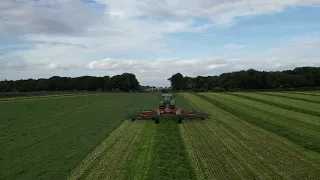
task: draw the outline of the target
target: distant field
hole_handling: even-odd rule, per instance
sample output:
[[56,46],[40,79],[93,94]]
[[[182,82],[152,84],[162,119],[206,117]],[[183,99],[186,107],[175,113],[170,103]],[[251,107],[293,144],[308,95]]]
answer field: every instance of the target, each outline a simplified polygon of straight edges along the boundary
[[158,125],[151,121],[131,121],[125,119],[126,112],[130,112],[134,109],[151,109],[157,107],[160,94],[146,93],[95,94],[75,96],[71,95],[46,97],[32,99],[0,100],[0,144],[4,153],[0,154],[0,179],[148,179],[152,180],[157,178],[164,179],[320,179],[320,92],[259,92],[255,93],[182,93],[178,95],[176,102],[178,107],[195,109],[212,115],[207,120],[185,120],[181,125],[170,119],[162,119]]

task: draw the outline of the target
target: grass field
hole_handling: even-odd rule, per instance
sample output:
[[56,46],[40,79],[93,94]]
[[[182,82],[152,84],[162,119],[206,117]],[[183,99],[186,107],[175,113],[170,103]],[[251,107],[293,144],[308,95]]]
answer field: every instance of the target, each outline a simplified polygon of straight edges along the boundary
[[136,93],[64,95],[28,98],[0,99],[0,146],[2,150],[0,157],[0,179],[149,179],[273,179],[320,179],[320,92],[258,92],[256,93],[182,93],[177,96],[177,106],[184,108],[190,108],[211,114],[207,120],[184,120],[182,124],[165,117],[158,125],[151,121],[134,121],[126,120],[126,114],[136,109],[148,109],[157,107],[159,99],[159,94],[147,93]]

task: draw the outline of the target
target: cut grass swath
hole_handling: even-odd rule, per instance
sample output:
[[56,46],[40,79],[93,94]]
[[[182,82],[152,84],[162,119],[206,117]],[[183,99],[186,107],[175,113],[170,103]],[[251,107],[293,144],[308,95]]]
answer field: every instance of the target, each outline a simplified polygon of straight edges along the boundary
[[320,103],[320,101],[315,99],[316,98],[312,98],[304,97],[300,95],[285,93],[279,93],[271,92],[273,93],[267,92],[260,92],[256,94],[262,94],[271,96],[284,98],[297,100],[302,101],[314,103]]
[[144,129],[143,133],[139,139],[138,139],[134,145],[133,149],[132,158],[129,159],[126,164],[126,168],[127,170],[125,175],[125,179],[138,180],[148,179],[148,173],[150,172],[150,168],[152,163],[152,157],[155,138],[156,130],[156,125],[154,122],[150,121],[146,122],[148,127],[144,128]]
[[[282,108],[311,115],[320,117],[320,112],[316,110],[318,105],[318,104],[313,103],[311,104],[309,102],[309,106],[305,106],[303,107],[296,102],[294,104],[291,100],[291,103],[287,102],[284,101],[282,97],[282,99],[278,98],[263,97],[263,95],[251,93],[227,93],[231,95],[249,99],[267,104]],[[315,109],[313,110],[315,111],[306,109],[308,108]],[[311,108],[310,104],[311,105],[313,105],[313,107]]]
[[148,174],[148,179],[152,180],[157,179],[171,179],[192,180],[196,178],[195,174],[189,160],[188,155],[184,146],[183,141],[179,132],[178,124],[174,121],[167,119],[162,118],[161,122],[156,127],[156,133],[155,140],[152,153],[153,153],[151,161],[152,161],[150,168],[150,172]]
[[267,117],[271,121],[275,121],[273,122],[283,124],[286,126],[294,128],[299,131],[306,131],[307,133],[313,130],[315,132],[319,135],[320,121],[319,117],[294,111],[281,108],[267,104],[252,100],[240,97],[235,98],[235,97],[228,94],[223,94],[213,94],[207,95],[217,100],[221,100],[228,103],[232,106],[237,106],[239,110],[246,111],[252,114],[263,118]]
[[[231,105],[233,104],[232,102],[224,101],[222,99],[215,97],[217,98],[208,97],[207,95],[199,94],[195,94],[203,99],[210,102],[222,109],[248,122],[279,135],[288,139],[308,149],[318,152],[320,152],[320,141],[318,138],[307,136],[305,136],[300,133],[295,131],[287,126],[283,124],[280,124],[274,121],[270,121],[269,117],[258,116],[259,112],[255,115],[253,115],[250,111],[245,111],[239,109],[239,106],[235,105]],[[257,110],[254,108],[252,108],[251,112],[255,112]]]
[[126,121],[118,128],[107,138],[90,154],[86,157],[83,161],[71,174],[69,178],[70,180],[81,179],[127,179],[128,173],[132,167],[133,163],[132,158],[134,158],[134,154],[136,149],[135,145],[137,145],[139,140],[143,139],[144,133],[146,129],[148,129],[152,122],[140,121],[134,122]]
[[303,95],[309,96],[320,97],[320,91],[316,92],[294,92],[292,93]]
[[[320,158],[319,154],[308,151],[270,132],[248,123],[241,118],[221,109],[210,102],[205,100],[201,97],[190,94],[185,94],[185,97],[203,111],[212,114],[212,119],[204,121],[193,121],[186,123],[181,126],[181,130],[186,144],[188,153],[192,160],[192,163],[196,170],[199,179],[307,179],[313,179],[319,177]],[[205,150],[210,148],[210,152]],[[217,159],[221,159],[220,163]],[[232,170],[228,169],[228,165]]]

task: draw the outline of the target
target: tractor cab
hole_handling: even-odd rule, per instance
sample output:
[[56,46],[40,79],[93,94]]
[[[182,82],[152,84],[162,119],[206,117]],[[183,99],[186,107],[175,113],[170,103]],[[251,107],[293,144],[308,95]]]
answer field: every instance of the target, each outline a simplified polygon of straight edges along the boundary
[[175,109],[174,95],[170,94],[162,94],[160,103],[159,108],[162,109],[168,108],[173,109]]
[[173,99],[173,95],[169,94],[164,94],[161,96],[162,98],[161,97],[162,101],[169,103],[170,103],[171,99]]

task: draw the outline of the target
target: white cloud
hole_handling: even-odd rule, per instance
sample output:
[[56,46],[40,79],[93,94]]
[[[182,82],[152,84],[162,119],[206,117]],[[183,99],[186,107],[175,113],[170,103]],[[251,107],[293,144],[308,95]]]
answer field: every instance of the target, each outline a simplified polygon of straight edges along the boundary
[[223,46],[225,47],[224,48],[228,50],[240,50],[245,48],[246,46],[247,45],[233,44],[227,44]]
[[157,18],[184,19],[203,18],[203,17],[212,19],[214,24],[229,24],[233,22],[236,17],[248,16],[272,13],[277,13],[283,11],[286,7],[308,6],[315,6],[320,4],[319,0],[285,0],[281,1],[277,0],[270,0],[266,1],[258,0],[232,0],[228,1],[222,0],[174,0],[160,0],[162,1],[148,0],[143,1],[135,0],[98,0],[98,2],[108,4],[109,8],[109,13],[113,14],[117,14],[123,17],[132,17],[145,15]]
[[144,84],[167,84],[167,78],[168,78],[175,73],[179,72],[185,75],[192,76],[196,76],[202,74],[211,75],[216,72],[221,73],[221,69],[227,66],[231,67],[235,60],[229,60],[221,58],[203,59],[178,59],[174,58],[166,59],[159,59],[152,61],[130,60],[112,59],[108,58],[100,61],[93,61],[89,63],[87,67],[92,70],[105,70],[111,74],[119,74],[124,72],[128,72],[136,74],[137,78]]
[[252,63],[246,66],[248,67],[255,67],[261,70],[279,70],[292,69],[299,66],[320,66],[320,55],[319,51],[320,47],[320,37],[304,37],[284,42],[281,44],[264,52],[256,53],[250,56],[247,61]]
[[16,61],[12,62],[8,61],[10,62],[0,62],[0,70],[10,69],[13,70],[22,70],[26,68],[27,66],[27,64],[25,62],[21,61]]

